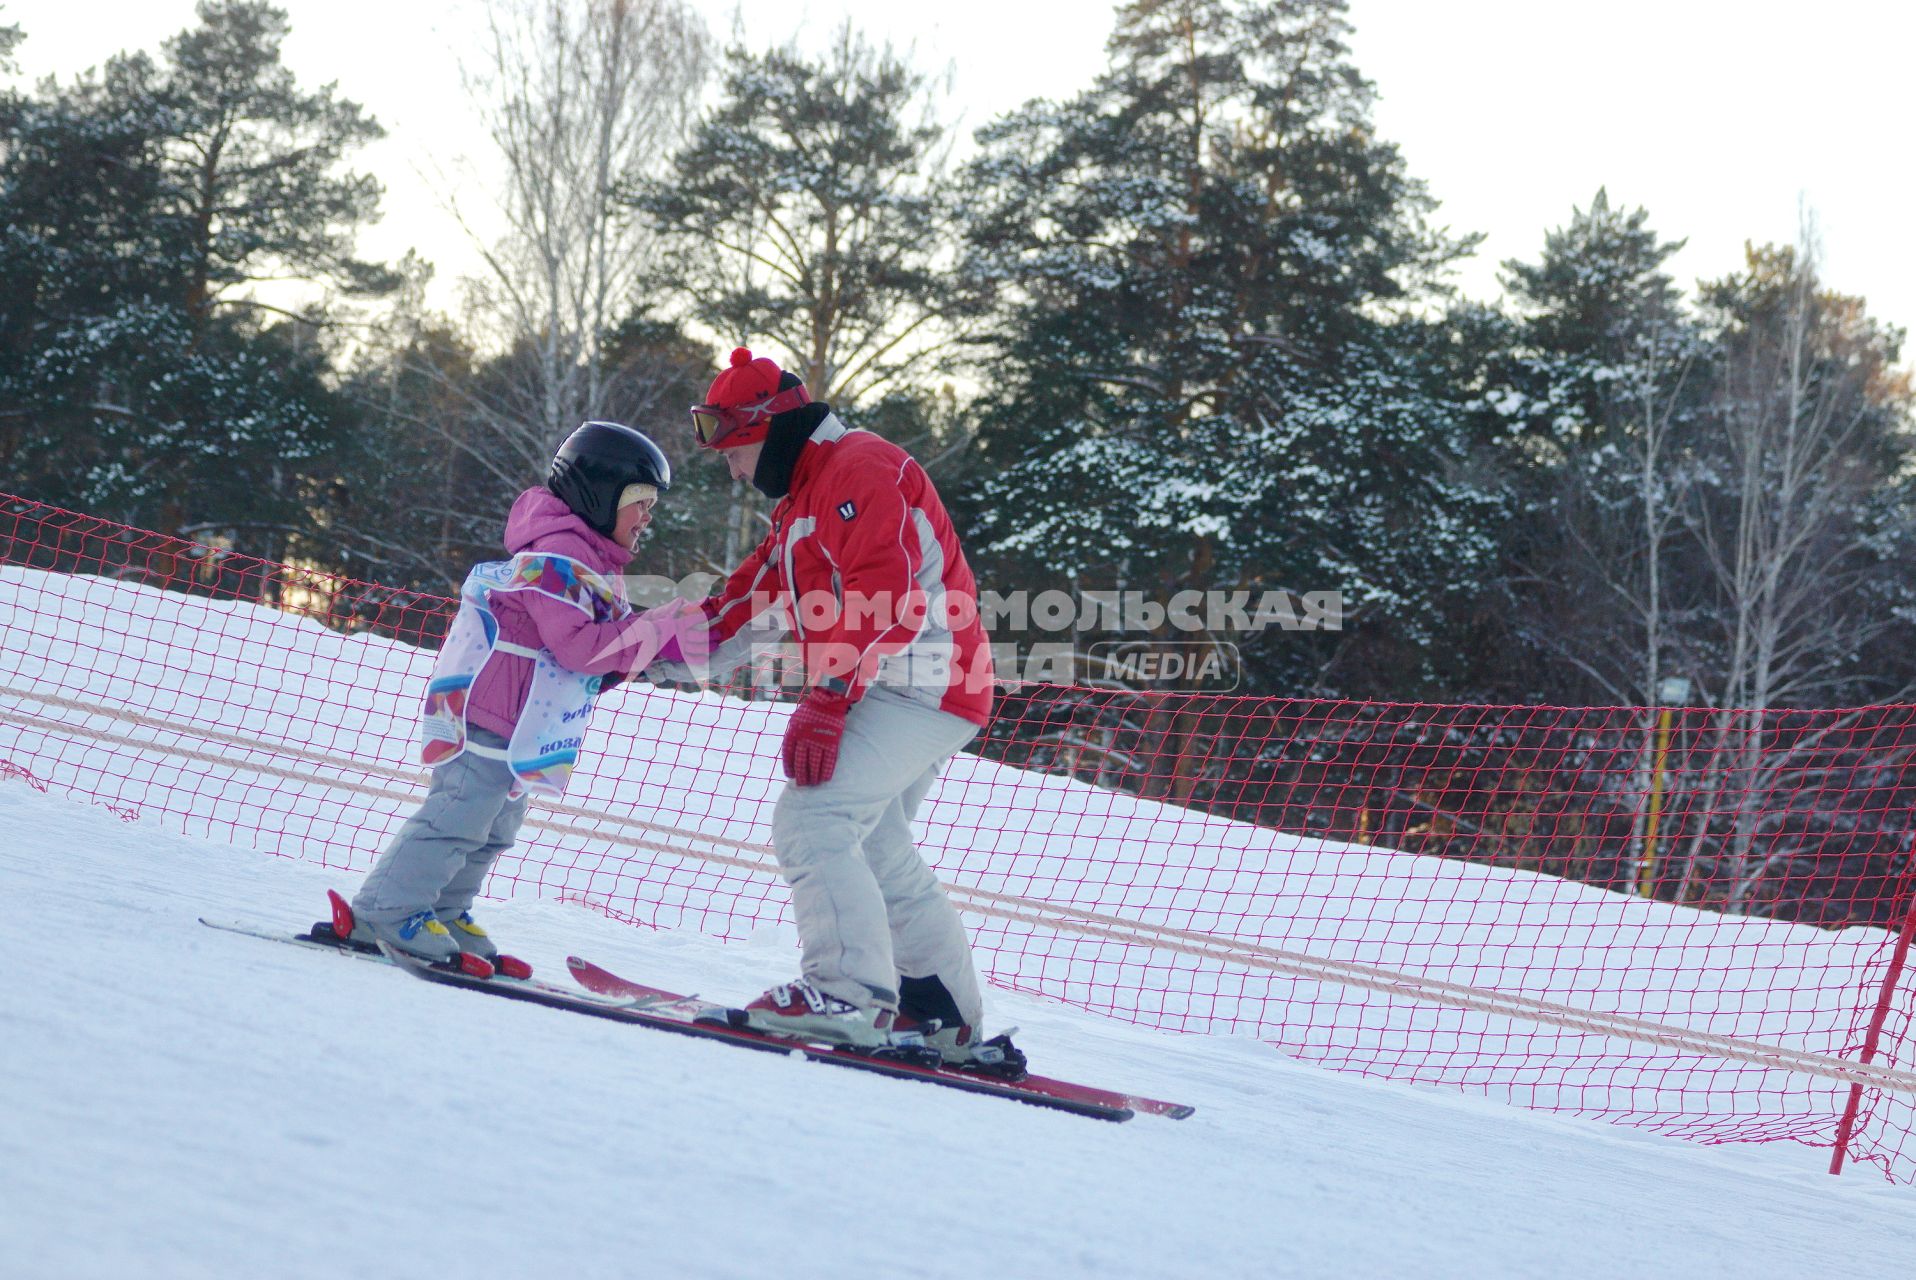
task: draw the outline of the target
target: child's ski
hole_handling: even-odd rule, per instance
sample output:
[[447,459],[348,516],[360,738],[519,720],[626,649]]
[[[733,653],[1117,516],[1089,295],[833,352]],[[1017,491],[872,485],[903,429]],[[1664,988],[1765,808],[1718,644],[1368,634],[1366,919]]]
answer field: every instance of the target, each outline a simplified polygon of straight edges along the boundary
[[[385,964],[390,963],[375,945],[354,942],[337,932],[331,921],[317,922],[308,931],[293,933],[279,928],[240,921],[223,921],[200,917],[199,922],[209,928]],[[480,979],[547,990],[557,996],[591,998],[573,988],[559,986],[529,977],[530,967],[510,957],[500,957],[505,963],[496,970],[478,957],[463,956],[443,966],[446,970]],[[604,997],[602,1002],[611,1007],[625,1007],[632,1003],[628,997]]]

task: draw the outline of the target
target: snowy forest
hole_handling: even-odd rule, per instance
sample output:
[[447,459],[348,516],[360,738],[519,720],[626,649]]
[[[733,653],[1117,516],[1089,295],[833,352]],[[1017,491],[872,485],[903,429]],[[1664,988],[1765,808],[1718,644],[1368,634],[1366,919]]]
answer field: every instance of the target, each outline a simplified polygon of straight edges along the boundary
[[[1352,62],[1341,0],[1138,0],[1115,7],[1103,74],[961,134],[936,71],[849,27],[822,46],[730,47],[677,0],[495,2],[467,81],[507,182],[490,192],[505,225],[452,315],[425,305],[431,253],[369,262],[355,240],[380,214],[381,185],[354,163],[382,125],[331,87],[300,83],[281,61],[287,16],[259,0],[203,0],[194,27],[64,82],[9,83],[0,110],[0,489],[120,522],[409,591],[451,593],[470,562],[495,555],[502,514],[571,427],[595,416],[640,425],[669,449],[680,472],[638,568],[674,577],[723,570],[759,536],[766,504],[694,455],[684,416],[733,344],[774,356],[852,424],[898,439],[926,464],[955,513],[981,584],[997,591],[1341,591],[1341,630],[1241,634],[1244,692],[1284,697],[1648,706],[1684,681],[1693,707],[1823,708],[1907,700],[1916,684],[1916,509],[1903,335],[1820,283],[1812,220],[1796,244],[1754,244],[1736,275],[1679,282],[1665,268],[1683,236],[1602,183],[1502,271],[1500,304],[1463,300],[1450,275],[1475,248],[1371,123],[1375,88]],[[266,301],[262,284],[293,279],[312,286],[298,306]],[[358,597],[340,606],[363,623],[383,601]],[[6,70],[28,29],[0,32]]]

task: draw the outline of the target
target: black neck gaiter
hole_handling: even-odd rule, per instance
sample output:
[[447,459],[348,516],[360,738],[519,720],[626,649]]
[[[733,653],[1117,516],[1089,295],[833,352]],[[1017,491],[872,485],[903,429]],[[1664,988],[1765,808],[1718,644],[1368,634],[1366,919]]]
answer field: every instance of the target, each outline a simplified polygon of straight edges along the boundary
[[822,402],[813,402],[774,416],[762,451],[752,477],[752,485],[767,497],[776,500],[786,497],[789,493],[794,470],[804,446],[817,426],[832,412],[830,406]]

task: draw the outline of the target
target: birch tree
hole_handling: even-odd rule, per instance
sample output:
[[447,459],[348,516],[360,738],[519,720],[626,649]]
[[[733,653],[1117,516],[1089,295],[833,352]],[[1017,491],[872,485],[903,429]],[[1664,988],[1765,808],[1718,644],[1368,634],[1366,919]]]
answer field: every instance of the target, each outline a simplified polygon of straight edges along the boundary
[[[652,259],[654,239],[617,200],[623,186],[655,171],[683,137],[708,65],[708,39],[702,23],[681,0],[492,0],[486,9],[477,64],[463,69],[497,162],[484,178],[469,174],[447,201],[481,252],[484,271],[464,282],[466,313],[456,321],[427,308],[422,291],[431,266],[411,261],[401,305],[385,317],[351,384],[374,428],[363,440],[351,504],[336,515],[334,531],[353,548],[361,575],[443,589],[459,580],[473,557],[496,547],[500,520],[519,491],[542,480],[555,447],[579,422],[597,417],[647,425],[670,404],[676,414],[686,404],[689,355],[677,334],[649,321],[640,285]],[[656,433],[663,448],[683,447],[675,432]]]
[[501,167],[502,184],[493,201],[506,234],[484,245],[485,274],[466,283],[478,338],[495,353],[489,380],[466,389],[467,409],[483,429],[447,441],[469,451],[505,492],[538,477],[563,434],[590,417],[640,417],[652,404],[651,365],[612,360],[617,330],[639,304],[639,284],[653,259],[654,237],[617,199],[622,186],[654,173],[680,142],[692,117],[709,60],[709,40],[701,20],[679,0],[496,0],[487,11],[484,55],[467,76]]
[[1777,708],[1838,705],[1864,697],[1905,698],[1910,690],[1877,688],[1859,659],[1885,635],[1908,625],[1895,560],[1909,545],[1909,376],[1895,369],[1901,335],[1867,318],[1862,301],[1820,289],[1813,232],[1807,227],[1796,248],[1752,248],[1746,272],[1705,286],[1702,299],[1720,323],[1708,463],[1685,516],[1710,578],[1712,626],[1698,635],[1705,696],[1718,707],[1712,718],[1705,812],[1716,812],[1721,847],[1710,870],[1717,892],[1733,910],[1755,905],[1762,882],[1793,853],[1788,839],[1763,839],[1766,798],[1816,741],[1778,751],[1770,742]]

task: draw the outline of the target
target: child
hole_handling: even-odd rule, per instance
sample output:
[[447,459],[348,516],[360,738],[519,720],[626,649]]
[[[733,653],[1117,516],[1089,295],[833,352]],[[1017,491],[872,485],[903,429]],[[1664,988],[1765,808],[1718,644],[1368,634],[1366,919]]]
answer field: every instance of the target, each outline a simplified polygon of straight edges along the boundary
[[379,941],[430,961],[449,961],[463,951],[493,961],[498,950],[469,911],[494,861],[515,839],[533,792],[562,796],[598,691],[661,657],[673,657],[677,643],[630,609],[621,576],[671,479],[669,461],[646,435],[620,424],[594,421],[574,430],[555,455],[545,486],[521,493],[506,522],[504,544],[512,559],[475,565],[462,588],[461,604],[428,687],[423,716],[423,763],[435,766],[428,796],[378,859],[352,903],[354,941]]

